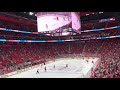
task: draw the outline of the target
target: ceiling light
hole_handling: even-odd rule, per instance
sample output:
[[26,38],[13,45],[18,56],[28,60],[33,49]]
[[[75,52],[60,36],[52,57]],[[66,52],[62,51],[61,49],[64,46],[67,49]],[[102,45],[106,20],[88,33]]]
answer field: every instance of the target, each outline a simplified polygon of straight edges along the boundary
[[100,14],[104,12],[99,12],[99,14]]
[[29,15],[33,15],[34,13],[33,12],[29,12]]
[[86,14],[87,17],[89,14]]

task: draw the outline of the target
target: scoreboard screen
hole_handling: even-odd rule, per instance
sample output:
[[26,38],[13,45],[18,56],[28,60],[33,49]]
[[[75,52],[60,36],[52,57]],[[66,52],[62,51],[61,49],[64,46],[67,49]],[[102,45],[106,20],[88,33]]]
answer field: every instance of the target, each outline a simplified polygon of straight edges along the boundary
[[51,31],[53,31],[60,28],[65,26],[71,24],[71,28],[75,30],[76,32],[80,33],[81,25],[80,16],[75,12],[38,12],[37,15],[37,26],[38,32]]

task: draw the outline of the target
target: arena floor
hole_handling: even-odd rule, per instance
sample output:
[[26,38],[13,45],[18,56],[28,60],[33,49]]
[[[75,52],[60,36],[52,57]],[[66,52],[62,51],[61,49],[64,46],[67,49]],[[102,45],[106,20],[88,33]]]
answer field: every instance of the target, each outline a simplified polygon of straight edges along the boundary
[[[89,62],[85,61],[87,60],[76,59],[68,58],[70,59],[64,58],[60,58],[62,59],[57,59],[55,62],[49,63],[45,65],[39,65],[39,67],[23,72],[20,73],[9,77],[7,78],[84,78],[93,66],[98,60],[98,58],[93,59],[89,59]],[[39,73],[36,74],[36,73],[39,68]],[[66,67],[66,64],[68,64],[68,67]],[[46,73],[45,70],[45,66],[46,68]],[[94,63],[91,62],[94,61]],[[55,64],[55,69],[54,67]]]

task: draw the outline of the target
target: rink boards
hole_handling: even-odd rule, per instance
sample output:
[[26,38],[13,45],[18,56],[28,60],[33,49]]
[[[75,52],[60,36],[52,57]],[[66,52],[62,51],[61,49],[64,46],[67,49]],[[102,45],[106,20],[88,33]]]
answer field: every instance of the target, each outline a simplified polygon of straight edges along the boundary
[[[55,62],[50,62],[45,65],[41,65],[43,66],[39,65],[33,67],[35,68],[31,67],[25,70],[20,71],[22,72],[17,73],[13,72],[16,74],[12,75],[10,75],[8,76],[7,74],[7,78],[89,78],[91,75],[91,68],[93,68],[93,69],[97,67],[95,66],[97,66],[99,62],[99,58],[89,58],[89,59],[87,58],[83,60],[84,59],[78,58],[59,58],[58,60],[57,58]],[[36,72],[39,68],[39,74],[36,74]],[[44,70],[45,66],[47,70],[46,71],[45,73],[45,68]],[[66,64],[68,64],[68,67],[66,67]],[[88,61],[88,62],[86,61],[87,59]],[[91,62],[93,61],[94,63]],[[55,64],[55,69],[54,67]]]

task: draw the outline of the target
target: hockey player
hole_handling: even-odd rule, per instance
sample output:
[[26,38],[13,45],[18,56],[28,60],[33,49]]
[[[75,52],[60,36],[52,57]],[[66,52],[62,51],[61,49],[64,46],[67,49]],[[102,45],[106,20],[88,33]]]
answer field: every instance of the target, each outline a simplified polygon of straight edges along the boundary
[[88,63],[88,60],[85,61]]
[[44,64],[45,66],[45,61]]
[[55,64],[53,68],[55,69]]
[[68,64],[66,64],[66,69],[68,66]]
[[36,73],[37,75],[39,72],[39,68]]
[[57,19],[58,20],[59,20],[58,16]]
[[48,30],[48,25],[46,23],[46,27]]
[[91,62],[94,64],[94,61]]
[[46,71],[46,65],[44,69],[45,69],[45,73]]
[[93,68],[91,68],[91,74],[93,74]]

